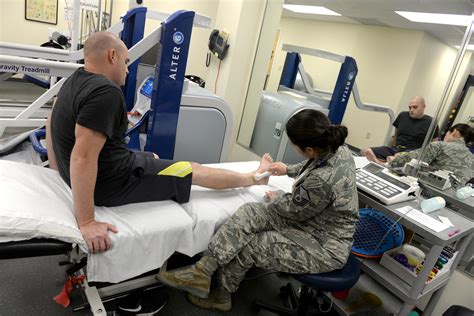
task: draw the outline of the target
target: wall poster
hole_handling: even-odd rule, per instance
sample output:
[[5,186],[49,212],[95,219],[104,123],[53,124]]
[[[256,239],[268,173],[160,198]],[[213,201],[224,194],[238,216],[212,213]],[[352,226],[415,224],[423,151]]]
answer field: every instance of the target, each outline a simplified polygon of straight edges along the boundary
[[57,25],[58,11],[58,0],[25,0],[25,19],[39,22],[53,24]]

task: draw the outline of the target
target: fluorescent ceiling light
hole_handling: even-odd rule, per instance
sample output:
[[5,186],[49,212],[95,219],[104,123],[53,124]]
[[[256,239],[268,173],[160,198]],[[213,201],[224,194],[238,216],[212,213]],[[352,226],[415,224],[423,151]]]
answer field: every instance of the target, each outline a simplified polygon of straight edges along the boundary
[[288,10],[298,13],[312,14],[327,15],[340,16],[341,14],[321,6],[298,5],[287,4],[284,4],[283,7]]
[[[466,49],[468,50],[472,50],[470,51],[474,50],[474,44],[469,44],[471,45],[468,45]],[[460,46],[458,45],[454,47],[458,48],[456,49],[460,49]]]
[[432,13],[416,12],[400,11],[396,11],[394,12],[409,20],[413,22],[429,23],[438,24],[455,25],[466,26],[471,23],[471,15],[462,15],[450,14]]

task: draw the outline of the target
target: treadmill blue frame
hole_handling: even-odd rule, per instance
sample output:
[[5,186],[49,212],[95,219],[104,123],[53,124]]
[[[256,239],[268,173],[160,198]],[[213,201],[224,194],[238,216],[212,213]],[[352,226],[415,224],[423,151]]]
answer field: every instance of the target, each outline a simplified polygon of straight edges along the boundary
[[[347,56],[341,66],[333,93],[329,105],[329,110],[328,117],[332,124],[341,124],[352,90],[358,71],[357,64],[354,58]],[[280,81],[280,85],[293,89],[298,71],[299,64],[302,60],[299,53],[292,52],[288,52],[286,58]]]
[[[129,50],[132,47],[142,39],[144,35],[144,31],[147,7],[138,7],[128,11],[122,18],[124,24],[124,28],[121,33],[121,38]],[[127,107],[127,111],[130,111],[134,106],[137,72],[140,59],[139,57],[135,62],[128,66],[129,73],[126,79],[126,82],[122,89]]]
[[355,60],[351,57],[347,56],[341,66],[336,84],[329,106],[329,112],[328,117],[332,124],[341,124],[352,90],[358,71],[357,65]]
[[298,66],[301,61],[301,57],[299,53],[292,52],[288,52],[286,56],[284,65],[279,85],[282,85],[289,88],[294,88],[296,78],[298,71]]
[[191,11],[180,10],[169,16],[162,24],[162,32],[159,51],[155,65],[155,75],[153,85],[153,89],[146,141],[145,150],[157,153],[161,158],[168,159],[173,159],[181,98],[191,35],[195,13]]

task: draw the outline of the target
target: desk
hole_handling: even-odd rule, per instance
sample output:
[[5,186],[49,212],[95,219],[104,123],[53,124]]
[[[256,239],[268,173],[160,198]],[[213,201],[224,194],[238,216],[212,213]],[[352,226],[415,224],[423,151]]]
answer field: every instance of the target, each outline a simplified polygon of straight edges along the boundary
[[[437,233],[411,219],[406,217],[396,209],[406,206],[416,207],[417,203],[415,200],[391,205],[385,205],[363,192],[359,191],[359,201],[380,211],[396,220],[402,216],[400,223],[407,228],[414,231],[428,242],[432,244],[430,250],[426,256],[424,264],[416,279],[415,283],[411,286],[404,282],[393,273],[375,261],[371,260],[364,260],[362,263],[362,270],[367,273],[384,287],[403,301],[403,305],[400,310],[398,315],[407,316],[422,296],[433,293],[424,311],[424,315],[430,315],[435,307],[435,303],[441,295],[473,235],[474,229],[474,223],[470,220],[461,215],[446,208],[430,213],[431,216],[436,218],[439,215],[447,217],[451,220],[455,227],[460,228],[460,232],[452,237],[448,236],[449,229]],[[457,247],[458,253],[449,272],[444,275],[442,281],[438,284],[424,293],[425,281],[434,266],[444,246],[451,244],[458,241]]]
[[[449,188],[445,190],[441,190],[423,182],[424,186],[424,191],[430,196],[439,196],[445,199],[448,206],[450,208],[454,211],[459,213],[472,220],[474,220],[474,197],[471,196],[466,199],[462,200],[457,199],[455,195],[457,191],[452,188]],[[460,260],[460,269],[471,276],[474,276],[474,259],[471,258],[474,251],[474,238],[473,238],[467,248],[464,254]]]

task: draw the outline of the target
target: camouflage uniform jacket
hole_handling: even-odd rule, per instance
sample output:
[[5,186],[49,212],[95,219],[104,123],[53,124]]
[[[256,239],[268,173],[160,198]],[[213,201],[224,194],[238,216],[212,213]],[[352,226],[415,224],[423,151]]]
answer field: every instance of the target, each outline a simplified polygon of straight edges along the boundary
[[[440,170],[445,170],[452,171],[455,175],[463,184],[473,177],[474,159],[462,138],[447,142],[441,141],[433,142],[428,145],[424,161],[434,168]],[[413,151],[402,153],[393,160],[390,164],[393,167],[402,167],[413,159],[417,159],[420,153],[421,149],[418,149]]]
[[335,154],[331,154],[322,159],[308,160],[298,164],[288,166],[288,176],[296,179],[291,193],[280,194],[267,205],[265,215],[275,229],[285,236],[304,248],[313,255],[314,250],[323,247],[331,257],[344,264],[349,254],[352,245],[355,226],[358,219],[358,199],[355,178],[355,165],[351,153],[345,146],[341,146]]

